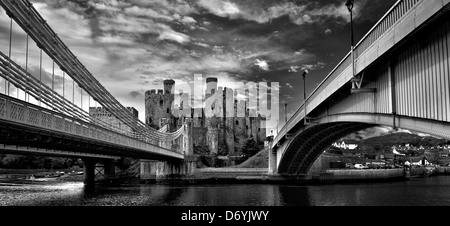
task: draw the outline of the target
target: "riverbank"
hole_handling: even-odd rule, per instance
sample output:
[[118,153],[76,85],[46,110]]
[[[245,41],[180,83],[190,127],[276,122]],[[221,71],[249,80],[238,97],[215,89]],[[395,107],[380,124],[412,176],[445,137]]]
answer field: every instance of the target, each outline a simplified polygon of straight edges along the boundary
[[83,175],[83,171],[78,169],[74,170],[75,169],[56,170],[38,169],[0,169],[0,183],[15,183],[19,184],[22,183],[29,183],[52,182],[80,182],[84,179]]
[[404,180],[405,179],[403,169],[381,170],[342,170],[324,171],[323,173],[316,175],[306,175],[295,177],[290,177],[275,175],[268,175],[268,168],[205,168],[201,169],[196,169],[193,177],[177,178],[173,180],[169,179],[156,180],[155,178],[141,178],[141,183],[151,184],[155,183],[162,184],[241,184],[306,184],[322,184],[346,182],[365,182]]
[[164,179],[158,180],[154,178],[141,178],[141,183],[154,184],[152,183],[165,184],[312,184],[353,183],[399,181],[438,175],[450,175],[450,167],[436,167],[431,170],[424,167],[411,168],[411,172],[405,173],[404,168],[386,169],[353,169],[325,170],[321,172],[310,175],[303,175],[295,177],[290,177],[275,175],[269,175],[267,168],[211,168],[195,169],[194,176],[182,178],[177,177],[172,179],[170,176]]
[[[445,175],[450,175],[450,167],[436,167],[431,171],[423,167],[412,168],[410,175],[406,176],[403,168],[391,169],[371,169],[357,170],[353,169],[327,170],[311,175],[306,175],[295,177],[289,177],[274,175],[268,175],[268,168],[211,168],[195,169],[193,176],[184,178],[176,177],[168,177],[164,179],[157,180],[154,178],[127,178],[119,177],[107,183],[117,184],[136,184],[140,183],[147,184],[320,184],[366,182],[375,182],[398,181],[430,176]],[[84,177],[81,170],[65,170],[61,171],[57,170],[27,170],[29,169],[18,170],[0,169],[0,183],[28,183],[51,182],[82,182]]]
[[433,176],[446,175],[450,175],[450,167],[437,167],[432,173],[431,175]]

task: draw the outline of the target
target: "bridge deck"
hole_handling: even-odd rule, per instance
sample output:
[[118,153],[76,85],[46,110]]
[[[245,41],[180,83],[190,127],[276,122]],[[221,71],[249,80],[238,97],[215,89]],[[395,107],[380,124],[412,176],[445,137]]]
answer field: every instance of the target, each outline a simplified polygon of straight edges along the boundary
[[[44,134],[51,137],[63,137],[67,140],[74,140],[83,143],[90,144],[84,150],[72,151],[78,153],[88,152],[87,148],[92,150],[92,146],[98,146],[107,147],[100,150],[98,154],[110,156],[136,157],[146,159],[162,158],[175,159],[184,159],[183,154],[147,143],[103,128],[91,123],[82,121],[23,101],[0,94],[0,123],[3,128],[19,130],[27,132],[34,131],[35,134]],[[37,147],[37,143],[32,143],[28,146]],[[16,142],[12,138],[9,142]],[[20,141],[14,145],[21,145]],[[121,150],[120,153],[112,150]],[[38,143],[43,143],[39,140]]]

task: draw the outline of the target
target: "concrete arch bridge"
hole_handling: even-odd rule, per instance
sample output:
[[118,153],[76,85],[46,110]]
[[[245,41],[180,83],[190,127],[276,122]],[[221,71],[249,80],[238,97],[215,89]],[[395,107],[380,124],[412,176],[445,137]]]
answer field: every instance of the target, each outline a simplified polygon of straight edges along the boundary
[[441,0],[403,0],[396,3],[356,46],[352,54],[350,52],[306,100],[273,140],[269,157],[269,174],[298,177],[307,174],[315,160],[334,142],[352,133],[378,125],[390,126],[428,134],[450,140],[450,24],[449,1]]

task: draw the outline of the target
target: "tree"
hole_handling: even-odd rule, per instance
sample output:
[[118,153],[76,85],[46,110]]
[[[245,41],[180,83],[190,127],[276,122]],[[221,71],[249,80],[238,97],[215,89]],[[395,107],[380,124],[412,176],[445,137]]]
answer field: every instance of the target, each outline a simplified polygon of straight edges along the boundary
[[67,162],[66,164],[67,159],[63,158],[50,158],[50,169],[62,169],[67,168]]
[[22,155],[6,154],[0,156],[0,167],[4,168],[13,169],[64,169],[70,167],[74,164],[78,164],[77,159],[71,159],[56,157],[35,156],[33,155]]
[[261,145],[257,144],[258,143],[251,138],[246,140],[242,149],[243,154],[247,156],[249,158],[253,156],[259,152],[262,148]]

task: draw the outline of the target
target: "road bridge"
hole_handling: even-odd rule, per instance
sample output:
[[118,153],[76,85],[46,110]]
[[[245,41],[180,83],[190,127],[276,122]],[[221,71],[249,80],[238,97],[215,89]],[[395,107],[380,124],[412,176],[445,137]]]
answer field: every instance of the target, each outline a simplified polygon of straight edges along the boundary
[[336,66],[319,86],[308,97],[273,140],[269,160],[270,174],[296,177],[304,177],[318,157],[333,143],[350,134],[373,126],[382,125],[425,133],[450,140],[450,25],[449,0],[402,0],[397,2],[363,38],[354,48],[354,63],[351,52]]

